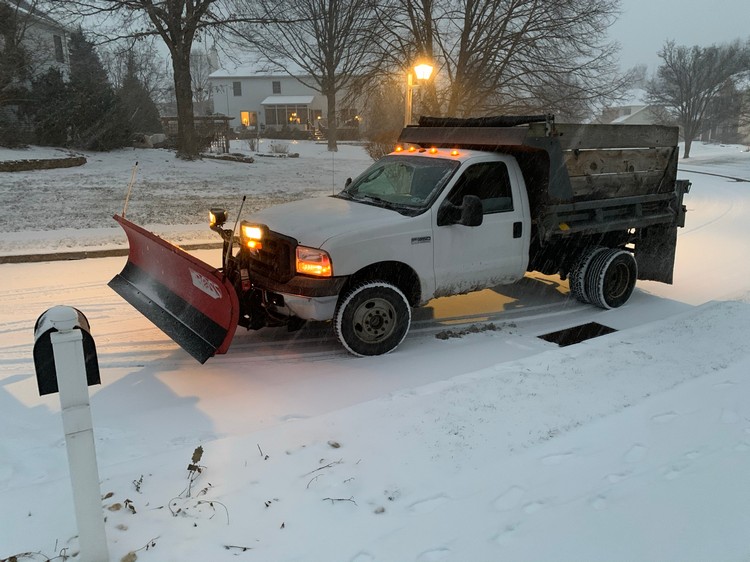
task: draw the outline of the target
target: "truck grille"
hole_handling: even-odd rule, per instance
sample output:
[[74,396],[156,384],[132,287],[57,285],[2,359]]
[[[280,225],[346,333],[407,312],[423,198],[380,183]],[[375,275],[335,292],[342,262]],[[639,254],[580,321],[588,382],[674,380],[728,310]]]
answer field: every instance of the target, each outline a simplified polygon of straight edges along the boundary
[[293,239],[270,231],[263,240],[262,247],[257,253],[247,253],[251,275],[255,272],[280,283],[286,283],[294,276],[295,268],[294,261],[297,242]]

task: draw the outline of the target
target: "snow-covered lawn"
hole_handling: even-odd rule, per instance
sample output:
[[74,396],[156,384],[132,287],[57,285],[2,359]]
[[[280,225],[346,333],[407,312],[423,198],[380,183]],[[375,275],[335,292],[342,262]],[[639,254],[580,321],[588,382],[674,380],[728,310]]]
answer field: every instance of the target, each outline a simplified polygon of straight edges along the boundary
[[[608,312],[574,302],[558,278],[533,275],[513,286],[434,301],[416,314],[414,327],[400,348],[388,356],[356,359],[343,352],[325,324],[289,334],[285,330],[238,333],[229,352],[200,366],[105,286],[124,264],[124,258],[0,265],[0,558],[29,553],[18,560],[43,560],[78,550],[58,396],[38,397],[31,353],[34,320],[49,307],[63,303],[81,309],[90,320],[99,355],[103,385],[90,388],[102,492],[110,559],[119,561],[131,551],[143,561],[226,560],[289,561],[517,561],[748,560],[750,556],[750,337],[750,183],[728,180],[709,173],[750,180],[750,155],[742,147],[694,145],[694,158],[680,163],[682,177],[692,180],[686,227],[680,233],[674,286],[640,282],[630,304]],[[267,203],[295,196],[323,196],[368,165],[369,159],[360,147],[345,146],[333,157],[321,146],[301,142],[299,159],[258,158],[250,165],[210,161],[181,164],[162,151],[128,151],[92,156],[84,168],[0,175],[0,254],[125,244],[109,215],[120,211],[135,158],[140,165],[127,213],[135,222],[161,224],[164,233],[198,240],[213,196],[235,212],[243,193]],[[537,337],[544,333],[592,321],[617,329],[615,333],[562,349]],[[191,484],[187,467],[197,446],[203,447],[202,471]],[[491,323],[495,327],[442,340],[435,335]],[[202,260],[216,260],[215,251],[196,252]]]

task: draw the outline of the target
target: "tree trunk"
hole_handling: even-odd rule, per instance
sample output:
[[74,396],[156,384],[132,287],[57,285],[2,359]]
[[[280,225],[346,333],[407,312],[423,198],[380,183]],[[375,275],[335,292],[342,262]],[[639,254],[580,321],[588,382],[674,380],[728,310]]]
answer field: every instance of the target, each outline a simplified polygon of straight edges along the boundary
[[692,139],[688,139],[686,136],[685,141],[684,148],[683,159],[687,159],[690,158],[690,152],[692,143]]
[[195,130],[191,80],[189,51],[183,50],[174,53],[172,58],[173,64],[174,77],[178,124],[177,147],[177,155],[182,158],[189,159],[197,159],[199,149]]
[[336,109],[336,105],[335,92],[328,91],[327,95],[328,129],[327,142],[328,140],[328,151],[333,152],[337,152],[337,132]]

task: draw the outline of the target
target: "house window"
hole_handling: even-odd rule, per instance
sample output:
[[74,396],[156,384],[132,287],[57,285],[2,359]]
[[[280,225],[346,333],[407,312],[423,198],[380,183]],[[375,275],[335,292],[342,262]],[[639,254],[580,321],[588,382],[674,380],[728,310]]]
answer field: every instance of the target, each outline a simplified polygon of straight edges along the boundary
[[241,82],[237,81],[233,81],[233,96],[238,97],[242,95],[242,91]]
[[272,93],[275,94],[280,94],[281,92],[281,82],[279,81],[272,81]]
[[242,126],[248,128],[252,128],[254,129],[257,125],[257,113],[248,111],[240,111],[241,123]]
[[265,107],[266,124],[280,127],[292,125],[295,126],[308,124],[311,116],[308,106],[304,105],[270,105]]
[[62,37],[58,35],[53,35],[55,55],[56,62],[60,63],[64,63],[64,53],[63,48]]

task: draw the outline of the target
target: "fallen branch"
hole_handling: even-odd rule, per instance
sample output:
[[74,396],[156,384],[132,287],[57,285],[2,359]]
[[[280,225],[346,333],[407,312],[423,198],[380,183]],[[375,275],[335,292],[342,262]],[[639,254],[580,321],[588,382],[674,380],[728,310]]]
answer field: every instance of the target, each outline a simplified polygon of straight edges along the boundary
[[319,475],[317,475],[311,479],[308,483],[306,487],[306,489],[309,489],[310,485],[321,476]]
[[244,552],[250,550],[252,550],[252,547],[243,546],[235,545],[223,545],[226,550],[236,549],[241,551]]
[[327,464],[307,473],[302,475],[302,476],[306,476],[327,468],[330,468],[335,465],[343,463],[343,459],[338,460],[340,461],[335,461]]
[[323,501],[331,501],[332,504],[336,502],[349,502],[354,503],[356,506],[357,504],[355,500],[353,500],[353,497],[347,498],[332,498],[328,497],[330,498],[323,498],[322,502]]
[[215,510],[214,505],[215,504],[221,505],[225,510],[227,519],[227,523],[229,526],[229,515],[227,507],[222,503],[218,501],[214,500],[208,501],[210,500],[199,500],[196,505],[200,505],[201,504],[206,503]]

